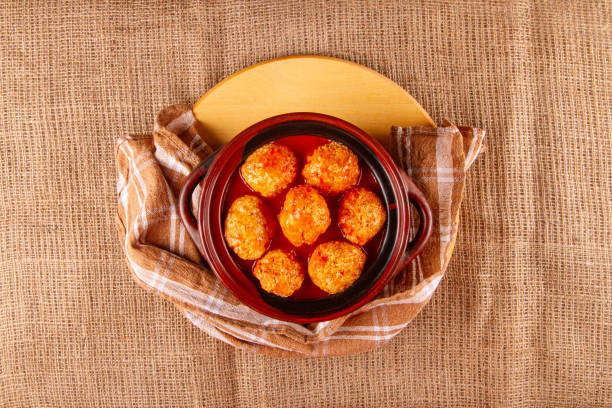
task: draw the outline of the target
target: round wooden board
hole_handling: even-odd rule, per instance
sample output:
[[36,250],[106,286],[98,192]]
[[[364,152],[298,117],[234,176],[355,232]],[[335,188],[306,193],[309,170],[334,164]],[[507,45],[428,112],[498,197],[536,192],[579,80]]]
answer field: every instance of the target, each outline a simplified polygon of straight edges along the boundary
[[280,114],[292,112],[317,112],[339,117],[359,127],[379,140],[384,146],[389,147],[390,126],[436,126],[428,114],[404,89],[386,77],[359,64],[335,58],[318,56],[292,56],[262,62],[235,73],[216,85],[197,101],[193,107],[193,112],[202,127],[207,142],[216,148],[225,143],[247,127],[263,119]]

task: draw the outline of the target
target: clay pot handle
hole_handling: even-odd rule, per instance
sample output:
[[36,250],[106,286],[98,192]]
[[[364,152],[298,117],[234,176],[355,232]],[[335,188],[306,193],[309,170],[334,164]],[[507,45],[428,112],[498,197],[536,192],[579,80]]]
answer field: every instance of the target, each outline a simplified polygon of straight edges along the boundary
[[197,221],[191,210],[191,206],[190,205],[193,192],[202,179],[206,176],[208,170],[217,152],[214,152],[197,166],[192,171],[187,178],[181,190],[179,197],[179,210],[182,221],[186,229],[202,256],[204,256],[204,253],[198,230]]
[[403,183],[408,193],[408,197],[410,202],[417,210],[420,219],[418,231],[416,235],[408,245],[400,269],[406,268],[412,260],[422,252],[430,237],[432,232],[432,224],[433,222],[431,209],[424,195],[404,171],[400,170]]

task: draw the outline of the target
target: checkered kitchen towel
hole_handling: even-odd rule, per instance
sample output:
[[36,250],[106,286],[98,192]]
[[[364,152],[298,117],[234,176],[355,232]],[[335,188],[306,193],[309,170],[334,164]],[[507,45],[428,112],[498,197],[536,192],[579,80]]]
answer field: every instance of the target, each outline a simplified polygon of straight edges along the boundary
[[193,168],[212,152],[201,138],[189,106],[174,105],[159,111],[152,134],[118,138],[116,148],[118,175],[118,193],[117,224],[120,240],[133,276],[141,286],[173,302],[192,323],[213,337],[237,347],[277,356],[296,357],[312,357],[353,354],[374,348],[395,336],[413,319],[429,300],[443,276],[452,252],[458,228],[458,218],[466,170],[481,151],[484,134],[483,130],[446,124],[439,128],[393,128],[394,153],[399,162],[427,197],[434,215],[433,235],[423,253],[393,279],[377,298],[350,314],[332,321],[303,325],[279,321],[260,314],[241,304],[203,264],[200,255],[182,224],[177,205],[177,199],[184,180]]

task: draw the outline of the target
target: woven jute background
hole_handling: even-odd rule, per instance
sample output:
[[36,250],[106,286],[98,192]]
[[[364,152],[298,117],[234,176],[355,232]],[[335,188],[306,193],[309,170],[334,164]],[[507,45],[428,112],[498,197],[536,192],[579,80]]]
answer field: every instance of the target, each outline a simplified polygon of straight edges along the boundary
[[[2,223],[0,269],[0,406],[38,406],[351,406],[610,406],[612,402],[612,205],[612,4],[608,2],[469,2],[287,2],[131,3],[121,2],[57,3],[40,1],[8,3],[0,8],[0,173]],[[487,151],[474,163],[465,187],[460,230],[451,264],[433,299],[411,325],[384,347],[355,356],[305,360],[276,359],[233,349],[196,329],[169,303],[140,289],[130,277],[115,231],[116,177],[113,149],[117,134],[148,132],[157,110],[171,103],[191,103],[222,78],[253,63],[275,57],[303,53],[335,56],[364,64],[395,80],[419,100],[438,123],[443,117],[487,129]]]

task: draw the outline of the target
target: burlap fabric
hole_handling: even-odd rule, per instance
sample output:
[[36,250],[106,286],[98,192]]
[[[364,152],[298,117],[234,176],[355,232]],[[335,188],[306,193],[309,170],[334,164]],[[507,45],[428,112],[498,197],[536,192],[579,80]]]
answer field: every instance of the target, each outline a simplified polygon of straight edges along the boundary
[[[426,196],[433,214],[433,233],[423,253],[389,283],[378,297],[356,311],[334,320],[308,325],[302,325],[276,320],[251,310],[235,298],[203,263],[195,245],[182,224],[177,203],[181,188],[190,172],[213,151],[205,144],[206,134],[200,134],[190,107],[186,105],[174,105],[161,110],[157,116],[153,134],[118,138],[116,149],[118,172],[117,194],[118,198],[117,221],[119,236],[129,267],[138,283],[172,301],[195,325],[214,337],[237,347],[276,356],[295,357],[318,357],[351,354],[371,349],[393,338],[406,326],[430,299],[442,278],[451,256],[458,229],[458,219],[468,162],[472,163],[481,150],[484,134],[481,129],[463,128],[463,133],[456,126],[393,129],[394,144],[398,160]],[[411,235],[415,235],[418,219],[414,214]]]
[[[8,407],[41,406],[81,407],[102,406],[292,406],[611,406],[612,283],[611,279],[612,191],[612,7],[609,1],[417,2],[336,3],[272,2],[62,2],[5,2],[0,10],[1,125],[0,130],[0,198],[3,229],[0,242],[0,405]],[[413,322],[385,346],[352,356],[311,359],[279,359],[236,349],[206,335],[187,322],[171,303],[143,291],[131,278],[116,233],[116,169],[113,146],[117,135],[149,131],[157,111],[173,102],[192,104],[211,86],[238,69],[273,57],[309,53],[346,58],[377,70],[406,88],[438,122],[444,117],[487,129],[487,151],[474,162],[466,181],[455,250],[445,276],[431,300]]]

